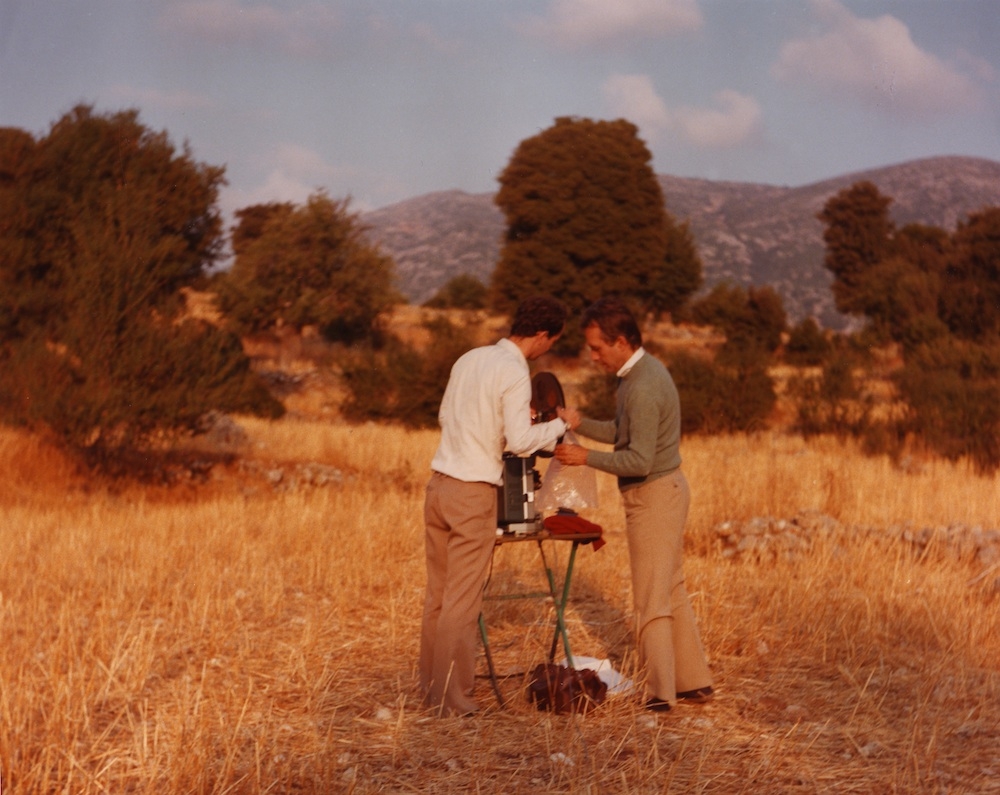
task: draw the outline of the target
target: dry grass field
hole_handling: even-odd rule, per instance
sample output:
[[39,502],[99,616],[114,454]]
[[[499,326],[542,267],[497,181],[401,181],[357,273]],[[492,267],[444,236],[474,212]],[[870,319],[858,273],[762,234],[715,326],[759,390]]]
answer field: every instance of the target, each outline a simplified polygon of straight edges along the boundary
[[[236,461],[214,469],[206,482],[169,488],[111,487],[83,480],[59,454],[31,436],[0,429],[0,792],[5,793],[787,793],[1000,793],[1000,572],[929,545],[920,552],[889,538],[849,531],[817,537],[806,553],[775,559],[723,556],[712,530],[719,522],[820,513],[848,527],[977,525],[1000,529],[1000,479],[975,477],[967,467],[932,461],[906,471],[830,440],[803,441],[779,434],[686,440],[682,450],[693,494],[686,570],[719,695],[705,706],[683,706],[658,717],[638,709],[633,696],[617,695],[586,716],[539,713],[523,697],[524,673],[547,655],[554,615],[545,600],[486,603],[486,614],[507,708],[499,709],[485,678],[476,693],[485,711],[473,719],[437,719],[420,710],[415,673],[423,581],[422,492],[438,433],[344,424],[320,411],[322,398],[299,396],[304,410],[276,423],[239,419],[247,438]],[[578,552],[568,619],[574,654],[608,660],[627,677],[633,662],[628,569],[619,498],[610,479],[599,477],[601,505],[585,515],[605,527],[606,547]],[[489,592],[542,585],[533,544],[502,547],[495,557]],[[564,567],[568,544],[550,543],[549,558]],[[306,466],[323,466],[323,479],[302,476]]]

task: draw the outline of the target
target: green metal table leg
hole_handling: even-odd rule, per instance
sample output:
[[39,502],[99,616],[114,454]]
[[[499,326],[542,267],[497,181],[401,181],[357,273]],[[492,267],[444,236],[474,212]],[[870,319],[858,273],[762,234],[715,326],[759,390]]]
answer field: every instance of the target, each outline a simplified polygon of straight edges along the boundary
[[481,611],[478,619],[478,623],[489,673],[489,677],[496,697],[501,708],[505,708],[505,703],[500,691],[489,643],[486,625],[484,617]]
[[[549,563],[544,550],[543,541],[551,540],[551,536],[535,539],[523,538],[518,540],[536,540],[546,576],[548,592],[541,591],[528,593],[508,594],[483,598],[508,599],[543,598],[547,596],[552,599],[556,614],[556,624],[548,658],[549,663],[553,663],[558,645],[561,637],[568,667],[575,667],[570,645],[565,615],[565,611],[568,604],[574,566],[578,547],[583,543],[589,543],[599,537],[599,534],[587,534],[583,540],[573,539],[562,585],[561,592],[558,587],[555,573]],[[502,708],[506,705],[501,694],[490,647],[484,614],[480,612],[478,623],[492,686],[499,704]]]
[[549,663],[554,662],[555,652],[561,636],[568,667],[575,667],[570,646],[565,618],[565,609],[568,602],[575,559],[579,542],[573,541],[564,579],[561,595],[557,595],[554,575],[542,551],[542,555],[556,612],[556,626],[550,648]]

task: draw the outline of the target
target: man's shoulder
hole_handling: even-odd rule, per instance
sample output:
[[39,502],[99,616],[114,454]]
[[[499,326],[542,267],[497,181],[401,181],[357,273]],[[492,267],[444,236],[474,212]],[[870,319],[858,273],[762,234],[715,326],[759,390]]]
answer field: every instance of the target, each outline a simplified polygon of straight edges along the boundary
[[639,360],[633,368],[636,377],[632,379],[633,383],[644,382],[648,384],[655,382],[659,382],[675,389],[675,384],[666,364],[647,351]]
[[633,368],[639,375],[649,375],[654,374],[658,375],[668,372],[666,365],[657,357],[652,354],[647,350],[638,360],[635,364]]
[[459,369],[470,368],[480,368],[487,367],[491,368],[504,367],[508,364],[512,367],[521,367],[524,361],[517,348],[512,345],[503,345],[504,339],[499,342],[470,349],[457,360],[456,365]]
[[499,342],[497,343],[478,346],[470,349],[460,356],[458,360],[475,360],[487,358],[501,358],[510,355]]

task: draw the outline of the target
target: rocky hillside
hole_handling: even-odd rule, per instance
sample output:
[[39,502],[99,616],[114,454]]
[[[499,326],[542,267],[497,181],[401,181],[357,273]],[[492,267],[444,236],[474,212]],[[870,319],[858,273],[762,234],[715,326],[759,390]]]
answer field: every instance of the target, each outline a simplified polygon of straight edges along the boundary
[[[668,211],[678,220],[689,222],[701,255],[708,286],[726,278],[742,284],[772,285],[781,293],[793,321],[811,314],[830,327],[842,326],[843,320],[834,310],[827,272],[823,268],[822,226],[815,216],[830,196],[860,180],[869,180],[894,201],[891,210],[896,223],[920,222],[952,230],[965,215],[987,206],[1000,206],[1000,162],[962,157],[938,157],[855,173],[799,187],[787,187],[660,176]],[[417,197],[364,214],[362,219],[371,229],[371,234],[397,262],[400,288],[413,303],[425,302],[446,280],[460,273],[471,273],[487,283],[497,260],[505,221],[489,195],[446,190]]]

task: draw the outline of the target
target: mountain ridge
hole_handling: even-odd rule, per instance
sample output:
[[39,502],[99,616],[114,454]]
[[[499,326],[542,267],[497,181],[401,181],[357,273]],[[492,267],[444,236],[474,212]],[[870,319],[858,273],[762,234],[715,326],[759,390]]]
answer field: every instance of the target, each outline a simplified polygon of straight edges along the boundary
[[[924,223],[952,231],[960,220],[987,206],[1000,206],[1000,162],[967,156],[936,156],[850,173],[795,187],[658,175],[668,212],[679,222],[688,222],[702,261],[706,288],[725,280],[744,285],[772,285],[782,296],[791,321],[811,315],[827,327],[842,327],[846,319],[835,310],[830,288],[831,276],[823,267],[822,223],[815,217],[830,197],[860,180],[872,181],[884,195],[891,197],[890,214],[897,225]],[[452,277],[466,272],[488,283],[498,257],[505,226],[503,215],[493,202],[494,193],[469,193],[459,190],[444,190],[417,196],[360,215],[371,236],[396,262],[399,289],[411,302],[422,303]]]

